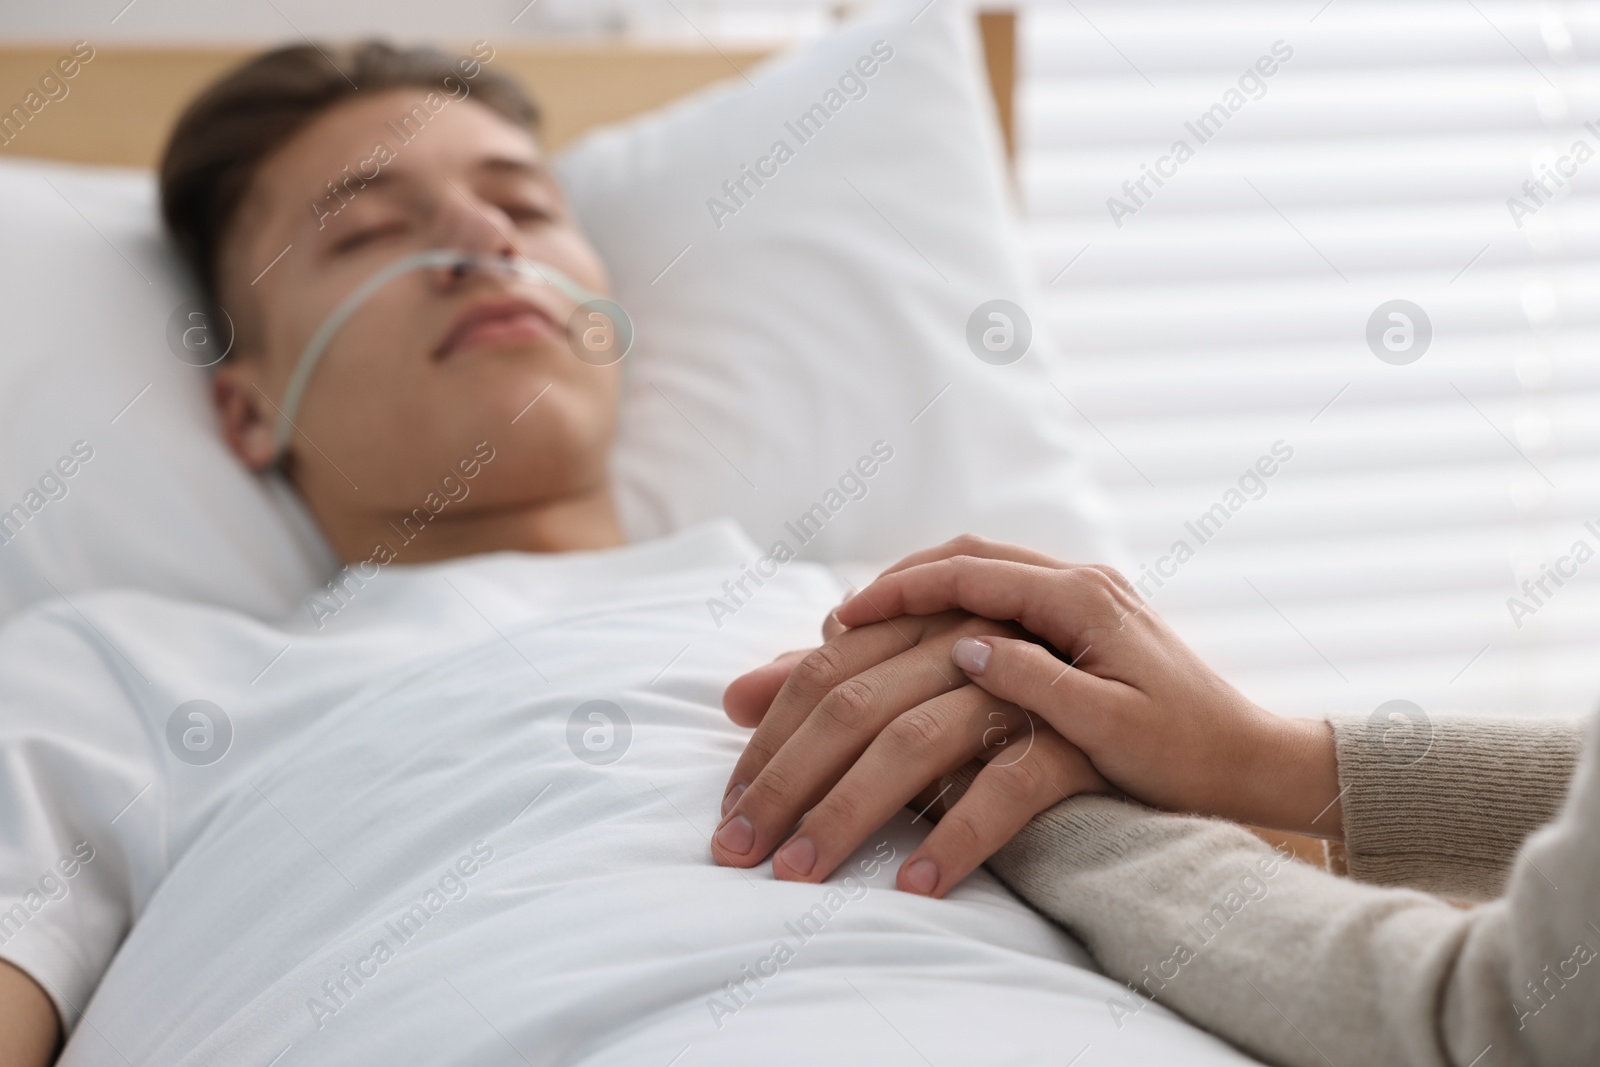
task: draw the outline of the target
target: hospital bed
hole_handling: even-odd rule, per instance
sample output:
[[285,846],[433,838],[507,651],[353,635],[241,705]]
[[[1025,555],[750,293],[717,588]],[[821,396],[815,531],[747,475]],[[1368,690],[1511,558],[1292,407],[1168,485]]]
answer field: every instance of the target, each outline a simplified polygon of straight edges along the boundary
[[[60,121],[40,122],[24,141],[3,150],[4,154],[101,165],[152,166],[179,111],[204,85],[255,51],[239,46],[143,47],[99,45],[94,63],[98,80],[75,86],[72,113]],[[769,53],[751,48],[692,48],[633,43],[582,42],[502,46],[499,60],[525,82],[542,106],[546,144],[557,151],[590,129],[629,118],[758,64]],[[984,8],[977,16],[990,89],[1009,155],[1014,152],[1016,12]],[[0,44],[0,101],[20,100],[71,42],[54,45]]]
[[[1075,558],[1116,558],[1116,540],[1051,385],[1060,357],[1027,309],[1041,307],[1021,245],[1004,161],[1012,150],[1012,15],[985,12],[976,35],[957,5],[898,4],[787,56],[588,45],[541,48],[495,44],[495,59],[524,75],[544,106],[558,173],[640,331],[629,359],[615,463],[620,508],[632,538],[701,546],[722,567],[740,545],[716,521],[733,517],[761,549],[784,536],[797,516],[820,516],[798,546],[802,557],[856,574],[968,527]],[[144,595],[266,622],[225,655],[262,663],[255,680],[228,681],[228,702],[246,709],[253,686],[286,656],[320,630],[313,603],[331,589],[335,562],[285,485],[247,477],[216,439],[205,403],[203,362],[181,328],[193,299],[153,224],[151,183],[146,168],[181,102],[244,53],[225,49],[102,49],[81,62],[67,92],[27,116],[0,156],[0,196],[13,237],[0,262],[0,505],[0,614],[83,614],[112,658],[126,648],[159,679]],[[190,1044],[139,1027],[151,1012],[175,1010],[141,968],[203,956],[205,921],[227,909],[181,881],[156,890],[124,956],[112,966],[108,1007],[75,1034],[70,1063],[112,1062],[126,1050],[188,1062],[291,1055],[307,1024],[305,1007],[245,1001]],[[1120,988],[1095,976],[1069,940],[1038,925],[1039,944],[1004,947],[1080,964],[1067,976],[1028,963],[1057,1001],[1015,987],[1004,1028],[1049,1031],[1062,1043],[1019,1062],[1065,1062],[1101,1041],[1111,1062],[1244,1062],[1215,1039],[1158,1010],[1135,1033],[1122,1034],[1102,1002]],[[719,901],[736,872],[703,872],[695,836],[712,781],[647,779],[636,760],[612,778],[634,792],[607,795],[585,767],[558,768],[624,824],[641,797],[688,855],[664,893]],[[288,813],[222,803],[195,829],[204,861],[248,867],[254,849],[292,849],[307,812],[291,806],[295,781],[263,766],[256,791],[287,805]],[[370,956],[302,959],[272,987],[329,974],[333,988],[307,997],[316,1034],[380,999],[337,969],[387,966]],[[371,706],[341,705],[294,765],[336,776],[371,759],[413,759],[415,751],[341,747],[336,724],[371,716]],[[729,663],[690,646],[630,671],[677,694],[712,694]],[[310,853],[263,875],[252,903],[309,902],[341,890]],[[644,1019],[657,989],[743,957],[727,945],[721,959],[643,958],[623,989]],[[74,45],[0,49],[0,102],[23,99]],[[492,1028],[515,964],[540,967],[535,940],[453,991]],[[247,974],[219,963],[214,946],[179,983],[187,996],[252,994]],[[498,839],[438,854],[461,886],[498,856],[523,854]],[[740,197],[721,191],[778,139],[793,137],[793,158]],[[327,865],[352,887],[383,868],[359,833]],[[604,1052],[574,1043],[558,1062],[643,1062],[649,1033]],[[984,874],[954,904],[978,924],[1008,897]],[[523,668],[493,641],[453,650],[486,674]],[[484,879],[448,901],[540,896],[528,883]],[[892,456],[860,494],[841,495],[842,478],[865,452]],[[824,993],[799,980],[756,1001],[754,1016]],[[870,52],[878,78],[843,96],[840,77]],[[199,916],[196,943],[152,942],[150,917],[183,931]],[[777,1012],[769,1024],[820,1043],[876,1026],[870,1013],[837,1034],[801,1034]],[[939,958],[906,948],[908,983],[939,971]],[[975,1010],[993,1012],[1006,1002],[978,984],[964,988]],[[885,832],[890,855],[915,840],[908,816]],[[540,995],[557,1000],[578,963],[545,976]],[[759,1056],[760,1030],[710,1047]],[[132,588],[131,600],[77,609],[106,588]],[[586,901],[634,906],[596,880]],[[876,893],[885,885],[869,854],[854,862]],[[917,1018],[915,999],[884,998],[889,1015]],[[582,926],[584,901],[568,902],[562,928]],[[608,1005],[574,1000],[565,1011],[603,1015]],[[872,911],[844,896],[846,926]],[[429,742],[435,755],[465,742],[443,733]],[[55,476],[62,454],[78,458],[70,480]],[[780,610],[784,594],[774,591],[752,614]],[[522,620],[510,633],[534,636],[544,624]],[[428,958],[423,947],[401,958],[407,968]],[[491,749],[480,736],[459,758]],[[607,950],[627,954],[623,929]],[[1066,997],[1072,1011],[1042,1019]],[[685,817],[670,797],[694,798]]]

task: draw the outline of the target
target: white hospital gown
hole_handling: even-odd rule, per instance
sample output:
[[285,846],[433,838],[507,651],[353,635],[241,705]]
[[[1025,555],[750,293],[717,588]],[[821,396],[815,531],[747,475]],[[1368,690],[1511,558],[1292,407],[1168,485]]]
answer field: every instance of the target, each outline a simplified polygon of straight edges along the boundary
[[0,954],[40,980],[72,1030],[62,1064],[648,1064],[1042,1064],[1249,1063],[1231,1048],[1154,1007],[1120,1031],[1108,1006],[1124,988],[1098,974],[1080,947],[981,871],[941,902],[894,891],[895,869],[926,830],[902,812],[824,886],[775,882],[768,869],[721,869],[708,856],[722,788],[747,735],[720,711],[720,692],[734,675],[807,643],[840,590],[826,569],[790,562],[718,627],[705,603],[760,552],[733,524],[707,523],[661,541],[597,552],[542,556],[507,552],[384,570],[319,630],[309,609],[281,625],[139,593],[103,593],[33,610],[0,631]]

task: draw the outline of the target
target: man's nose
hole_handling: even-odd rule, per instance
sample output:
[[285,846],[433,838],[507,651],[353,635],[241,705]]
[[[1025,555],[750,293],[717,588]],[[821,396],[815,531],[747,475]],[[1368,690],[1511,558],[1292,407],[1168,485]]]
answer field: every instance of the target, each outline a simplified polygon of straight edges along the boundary
[[438,217],[438,246],[462,251],[486,258],[517,258],[521,253],[511,220],[495,205],[481,201],[452,181]]

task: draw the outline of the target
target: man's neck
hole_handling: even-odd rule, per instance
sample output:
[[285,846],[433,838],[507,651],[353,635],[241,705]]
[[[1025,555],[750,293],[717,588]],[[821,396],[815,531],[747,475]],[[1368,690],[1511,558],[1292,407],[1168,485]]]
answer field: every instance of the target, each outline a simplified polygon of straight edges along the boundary
[[[603,485],[587,493],[543,504],[493,510],[457,511],[449,503],[436,514],[417,509],[431,517],[423,524],[417,513],[349,516],[344,523],[322,522],[324,532],[342,562],[352,564],[378,556],[381,562],[420,563],[495,551],[550,553],[600,549],[627,544],[608,486]],[[393,555],[383,560],[385,544]]]

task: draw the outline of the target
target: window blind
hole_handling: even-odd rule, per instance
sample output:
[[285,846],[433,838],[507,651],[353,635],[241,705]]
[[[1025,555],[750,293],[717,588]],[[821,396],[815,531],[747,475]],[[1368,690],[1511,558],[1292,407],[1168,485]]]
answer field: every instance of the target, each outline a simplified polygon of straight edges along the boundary
[[1056,379],[1064,418],[1081,426],[1097,474],[1118,505],[1151,605],[1254,700],[1281,713],[1367,713],[1396,698],[1436,711],[1581,714],[1600,701],[1600,111],[1600,3],[1385,0],[1189,3],[1148,0],[1037,0],[1022,20],[1019,182],[1046,302],[1039,316],[1067,354]]

